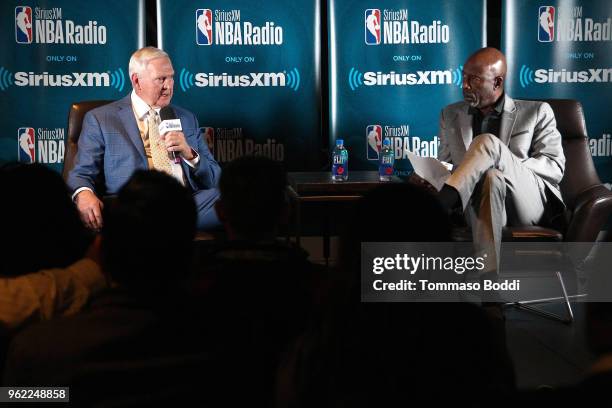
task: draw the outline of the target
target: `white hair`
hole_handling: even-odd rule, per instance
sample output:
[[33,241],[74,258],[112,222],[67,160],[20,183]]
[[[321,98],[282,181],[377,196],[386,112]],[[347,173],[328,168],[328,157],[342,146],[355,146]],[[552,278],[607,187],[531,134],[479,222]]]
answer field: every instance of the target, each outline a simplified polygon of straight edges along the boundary
[[169,58],[169,55],[164,51],[160,49],[153,47],[149,46],[140,49],[134,52],[131,57],[129,63],[129,72],[130,78],[134,73],[138,74],[142,73],[146,68],[147,64],[152,60],[157,58],[164,57]]

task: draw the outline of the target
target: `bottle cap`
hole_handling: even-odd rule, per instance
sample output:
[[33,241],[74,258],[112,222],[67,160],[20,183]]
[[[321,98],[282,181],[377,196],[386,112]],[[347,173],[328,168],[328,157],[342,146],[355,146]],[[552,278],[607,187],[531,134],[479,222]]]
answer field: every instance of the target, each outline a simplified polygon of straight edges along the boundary
[[383,141],[383,145],[386,146],[390,145],[390,140],[389,138],[385,138]]
[[344,143],[343,139],[337,139],[336,142],[336,146],[340,146],[344,144]]

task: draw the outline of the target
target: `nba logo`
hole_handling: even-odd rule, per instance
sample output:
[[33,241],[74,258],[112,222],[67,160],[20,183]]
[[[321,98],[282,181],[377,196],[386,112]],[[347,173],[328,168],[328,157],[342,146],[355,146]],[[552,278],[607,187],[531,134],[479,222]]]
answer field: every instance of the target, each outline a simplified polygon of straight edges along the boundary
[[365,43],[368,45],[376,45],[380,44],[381,39],[380,26],[381,22],[380,17],[380,9],[367,9],[365,12]]
[[554,32],[555,12],[555,8],[551,6],[539,6],[538,39],[539,42],[550,42],[554,41]]
[[196,9],[196,41],[198,45],[212,45],[212,13],[211,9]]
[[379,160],[379,154],[381,150],[382,138],[382,127],[379,125],[369,125],[366,129],[367,156],[367,160]]
[[27,127],[23,127],[18,129],[17,137],[18,147],[18,161],[24,163],[34,163],[35,161],[34,128]]
[[16,6],[15,9],[15,34],[16,42],[20,44],[32,44],[32,11],[31,7],[25,6]]
[[211,153],[214,155],[214,152],[215,132],[213,127],[202,127],[202,132],[204,136],[205,141]]

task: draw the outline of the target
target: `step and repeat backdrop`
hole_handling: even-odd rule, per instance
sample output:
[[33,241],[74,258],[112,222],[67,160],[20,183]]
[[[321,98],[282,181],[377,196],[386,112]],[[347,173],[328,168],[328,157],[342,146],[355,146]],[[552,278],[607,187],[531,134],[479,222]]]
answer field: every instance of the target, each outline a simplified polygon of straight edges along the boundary
[[400,176],[411,170],[407,155],[408,150],[424,156],[437,157],[438,140],[437,136],[439,115],[443,106],[462,99],[462,64],[470,53],[485,45],[485,30],[486,0],[466,0],[459,2],[440,0],[421,1],[417,0],[381,0],[375,1],[329,0],[330,90],[330,135],[332,139],[343,138],[349,151],[349,169],[376,169],[382,140],[389,136],[395,155],[396,171]]
[[317,167],[316,153],[321,150],[320,20],[319,0],[292,2],[280,0],[255,1],[251,0],[184,1],[160,0],[158,5],[161,18],[158,22],[158,45],[168,52],[173,59],[176,74],[174,103],[187,107],[195,113],[198,118],[213,154],[222,165],[244,154],[263,154],[276,160],[285,162],[291,171]]
[[612,118],[610,105],[612,100],[612,0],[505,0],[503,6],[502,48],[508,59],[507,91],[512,95],[521,98],[567,98],[579,100],[583,104],[589,138],[590,151],[600,177],[609,187],[612,182]]
[[36,162],[47,164],[58,171],[62,170],[64,155],[67,120],[70,104],[76,101],[99,99],[118,99],[131,90],[127,67],[127,63],[132,52],[144,44],[144,1],[92,0],[85,4],[68,0],[40,1],[16,1],[4,0],[0,6],[2,47],[0,47],[0,115],[3,131],[0,135],[0,163],[9,161]]
[[[395,154],[397,175],[405,175],[411,171],[406,152],[435,157],[438,149],[437,127],[441,108],[461,99],[462,65],[471,52],[486,45],[486,0],[465,0],[460,2],[405,0],[305,0],[301,2],[236,0],[185,1],[157,0],[157,45],[170,53],[175,69],[175,90],[173,102],[196,113],[209,146],[221,165],[245,154],[262,154],[285,163],[290,170],[319,170],[324,159],[320,153],[342,137],[350,155],[350,170],[375,170],[383,139],[389,136]],[[94,99],[119,99],[132,91],[126,66],[132,51],[144,45],[145,13],[144,1],[93,0],[84,5],[70,0],[40,1],[2,1],[0,64],[0,118],[5,126],[0,138],[0,161],[41,162],[61,171],[68,112],[71,102]],[[584,104],[591,152],[603,182],[612,183],[612,117],[609,113],[612,56],[610,52],[612,3],[608,0],[503,0],[502,50],[508,58],[507,92],[517,98],[577,98]],[[328,65],[323,66],[320,54],[326,43]],[[330,92],[321,93],[326,78]],[[323,21],[321,7],[326,7],[327,21]],[[322,134],[330,135],[328,141],[322,141]]]

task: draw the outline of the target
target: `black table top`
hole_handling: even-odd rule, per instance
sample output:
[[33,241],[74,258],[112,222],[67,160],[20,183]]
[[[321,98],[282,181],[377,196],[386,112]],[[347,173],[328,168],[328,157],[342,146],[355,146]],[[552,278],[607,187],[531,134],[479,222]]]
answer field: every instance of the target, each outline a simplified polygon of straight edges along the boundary
[[[292,172],[288,173],[289,184],[298,195],[330,194],[360,195],[374,188],[379,185],[387,183],[379,181],[379,175],[377,171],[350,171],[348,180],[344,181],[333,181],[331,178],[331,172]],[[391,182],[402,182],[402,180],[394,175]]]

